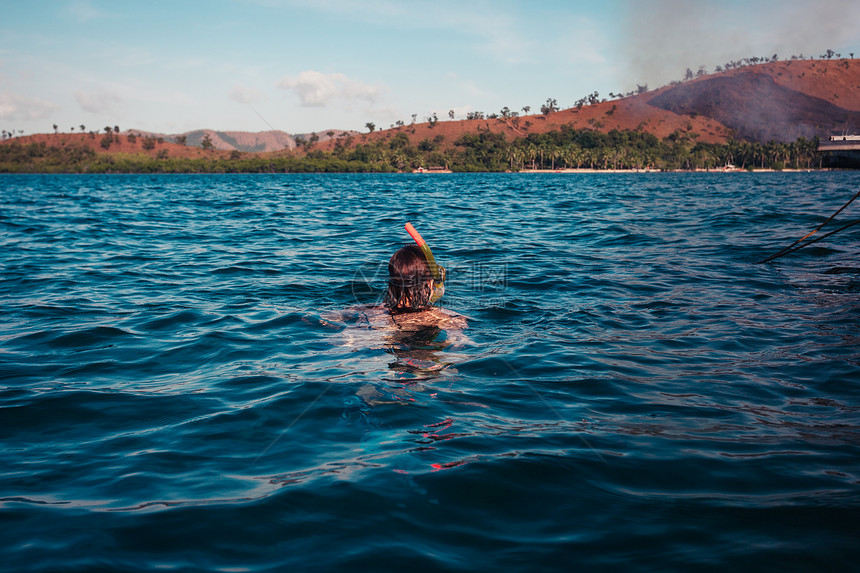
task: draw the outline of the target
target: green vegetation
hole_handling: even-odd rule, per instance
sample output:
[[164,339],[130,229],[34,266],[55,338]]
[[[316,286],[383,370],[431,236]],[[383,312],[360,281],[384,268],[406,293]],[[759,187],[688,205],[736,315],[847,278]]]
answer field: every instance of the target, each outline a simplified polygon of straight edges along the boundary
[[56,147],[47,145],[43,142],[26,144],[15,142],[0,145],[0,173],[261,173],[284,172],[308,173],[319,172],[377,172],[396,171],[392,167],[349,159],[340,159],[319,151],[313,151],[305,157],[287,156],[256,156],[252,154],[232,153],[229,157],[183,158],[170,158],[164,148],[154,158],[142,153],[136,154],[115,153],[111,154],[100,154],[85,146],[70,146]]
[[[607,133],[564,126],[557,131],[507,140],[505,134],[484,130],[464,135],[449,144],[442,135],[413,144],[405,132],[400,132],[376,141],[355,144],[351,137],[339,138],[330,152],[312,148],[312,144],[302,144],[304,153],[277,155],[245,153],[220,154],[197,159],[169,157],[166,149],[161,149],[155,158],[148,154],[98,153],[83,145],[52,146],[45,143],[24,143],[9,141],[0,146],[0,172],[87,173],[171,173],[370,172],[374,173],[408,171],[418,167],[445,167],[458,172],[513,171],[536,169],[584,168],[606,170],[675,170],[720,169],[729,164],[742,169],[804,169],[821,167],[822,155],[817,151],[818,141],[801,138],[791,143],[771,142],[764,144],[732,140],[725,144],[696,143],[696,134],[680,130],[664,140],[643,132],[614,130]],[[144,149],[155,148],[157,140],[144,137]],[[108,148],[113,141],[113,133],[106,133],[102,145]]]

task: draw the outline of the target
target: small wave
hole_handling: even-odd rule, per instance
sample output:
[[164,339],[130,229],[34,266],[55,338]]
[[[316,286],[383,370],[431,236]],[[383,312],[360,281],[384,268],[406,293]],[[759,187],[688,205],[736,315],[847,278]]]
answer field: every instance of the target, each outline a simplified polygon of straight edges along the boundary
[[120,328],[105,326],[97,326],[73,332],[63,333],[59,331],[44,331],[27,335],[21,341],[31,343],[37,341],[49,347],[64,349],[82,350],[100,347],[107,347],[136,337],[136,335]]
[[211,321],[214,317],[200,311],[191,309],[182,309],[161,317],[145,321],[137,327],[145,331],[151,331],[174,330],[177,326],[203,324]]
[[275,269],[262,269],[236,265],[232,265],[227,267],[223,267],[213,270],[212,273],[216,275],[257,275],[274,276],[282,274],[281,272]]

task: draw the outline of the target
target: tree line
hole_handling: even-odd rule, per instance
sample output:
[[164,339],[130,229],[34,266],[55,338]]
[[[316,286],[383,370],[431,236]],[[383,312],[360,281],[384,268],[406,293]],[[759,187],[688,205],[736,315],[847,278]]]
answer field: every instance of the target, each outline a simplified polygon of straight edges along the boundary
[[508,139],[505,133],[493,133],[487,129],[461,136],[449,144],[442,135],[423,139],[415,145],[403,131],[383,139],[357,144],[353,141],[337,140],[332,150],[311,149],[279,155],[233,152],[229,155],[195,158],[170,157],[164,148],[154,157],[148,154],[98,153],[83,145],[52,146],[45,143],[8,142],[0,147],[0,172],[138,173],[370,172],[374,173],[408,171],[418,168],[444,167],[456,172],[484,172],[571,169],[622,170],[711,170],[734,166],[740,169],[808,169],[822,167],[823,156],[818,150],[818,139],[801,138],[789,143],[775,142],[761,143],[733,140],[723,144],[697,142],[695,133],[679,130],[662,140],[651,134],[638,131],[609,131],[578,130],[568,125],[556,131]]

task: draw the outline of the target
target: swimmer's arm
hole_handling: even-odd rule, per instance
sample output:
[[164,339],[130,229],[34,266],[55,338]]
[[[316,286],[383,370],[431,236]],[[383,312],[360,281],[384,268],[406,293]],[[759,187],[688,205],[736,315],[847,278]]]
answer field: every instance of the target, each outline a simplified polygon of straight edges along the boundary
[[352,315],[344,310],[339,311],[333,311],[322,313],[320,315],[320,320],[325,323],[344,322]]
[[343,309],[330,311],[322,313],[320,316],[323,321],[340,323],[351,322],[360,315],[363,307],[355,306],[353,307],[348,307]]
[[471,338],[467,335],[463,329],[453,328],[446,329],[446,339],[453,349],[457,349],[475,345]]
[[440,309],[444,317],[440,325],[446,332],[446,338],[454,348],[461,348],[475,344],[465,332],[468,327],[468,320],[466,316],[447,309]]
[[320,315],[322,321],[342,323],[354,322],[358,319],[364,318],[365,320],[369,320],[377,316],[384,311],[377,307],[366,305],[356,305],[345,309],[326,312]]

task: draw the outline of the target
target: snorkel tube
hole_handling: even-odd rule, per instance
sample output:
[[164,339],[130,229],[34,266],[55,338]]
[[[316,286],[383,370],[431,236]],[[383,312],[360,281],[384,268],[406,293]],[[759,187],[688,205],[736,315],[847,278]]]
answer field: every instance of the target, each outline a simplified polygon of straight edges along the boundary
[[444,295],[445,289],[444,285],[445,275],[445,268],[437,264],[431,250],[425,241],[411,223],[407,222],[405,225],[405,229],[414,240],[424,255],[429,267],[431,275],[434,281],[434,290],[428,302],[433,303],[440,299]]

